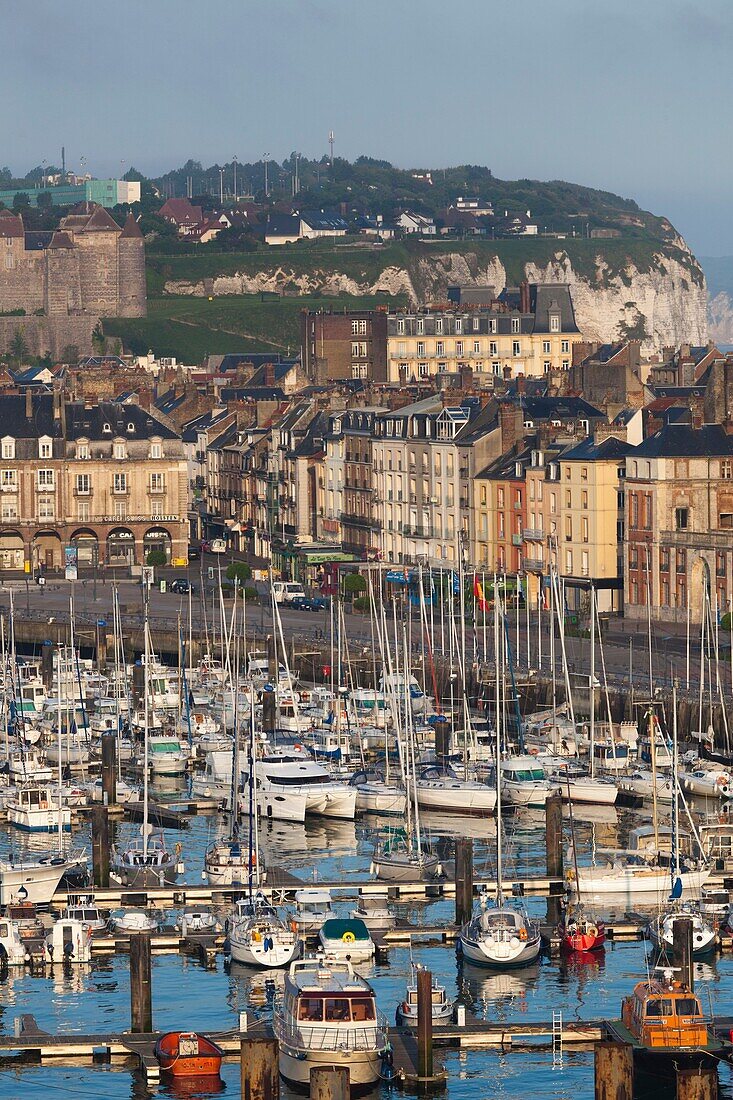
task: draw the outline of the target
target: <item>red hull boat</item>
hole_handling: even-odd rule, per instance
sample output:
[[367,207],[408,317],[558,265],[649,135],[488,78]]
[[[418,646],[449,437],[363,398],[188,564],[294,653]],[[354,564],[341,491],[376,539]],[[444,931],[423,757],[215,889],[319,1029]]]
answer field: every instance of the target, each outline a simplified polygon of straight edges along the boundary
[[193,1033],[171,1032],[163,1035],[155,1045],[155,1054],[163,1072],[170,1073],[173,1077],[182,1078],[219,1076],[223,1052],[216,1044],[204,1036]]
[[560,925],[559,931],[561,936],[562,948],[567,951],[574,952],[590,952],[604,947],[606,934],[605,927],[602,922],[595,922],[589,919],[584,918],[579,920],[571,919]]

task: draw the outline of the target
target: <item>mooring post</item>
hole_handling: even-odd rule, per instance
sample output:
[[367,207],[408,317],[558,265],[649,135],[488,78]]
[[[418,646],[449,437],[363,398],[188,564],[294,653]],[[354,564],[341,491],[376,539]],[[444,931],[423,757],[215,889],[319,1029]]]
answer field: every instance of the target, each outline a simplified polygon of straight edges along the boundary
[[717,1100],[718,1094],[718,1075],[716,1066],[702,1065],[696,1068],[678,1068],[676,1079],[676,1094],[677,1100]]
[[595,1077],[595,1100],[633,1100],[633,1048],[630,1044],[614,1041],[604,1041],[596,1044],[594,1061]]
[[144,667],[140,661],[136,661],[133,665],[132,674],[132,687],[133,703],[135,707],[139,707],[144,695],[144,686],[145,680]]
[[473,838],[460,838],[455,840],[455,919],[459,928],[466,924],[471,918],[473,906]]
[[418,1019],[417,1043],[418,1049],[418,1079],[427,1080],[433,1077],[432,990],[432,974],[429,970],[420,969],[417,973]]
[[278,666],[275,639],[273,635],[268,635],[266,645],[267,649],[268,669],[268,676],[271,684],[276,685],[278,682]]
[[310,1087],[309,1092],[310,1100],[350,1100],[350,1072],[348,1067],[313,1067],[310,1071]]
[[[546,851],[546,868],[548,879],[553,880],[563,880],[562,823],[562,796],[558,793],[547,799],[545,808],[546,818],[545,829]],[[547,903],[547,918],[549,923],[553,925],[560,920],[560,897],[549,895]]]
[[673,928],[673,961],[679,972],[678,978],[692,990],[694,986],[693,949],[693,924],[691,918],[681,917],[674,921]]
[[117,773],[116,760],[116,737],[112,734],[104,734],[101,739],[102,755],[102,786],[104,799],[107,805],[114,805],[117,799],[116,788]]
[[45,641],[41,649],[41,670],[43,685],[47,695],[53,695],[54,671],[54,647],[52,641]]
[[101,618],[96,621],[96,656],[98,669],[100,673],[105,673],[107,666],[107,623],[105,619]]
[[271,1036],[259,1035],[255,1036],[243,1035],[241,1039],[240,1054],[241,1060],[240,1079],[242,1100],[278,1100],[280,1093],[279,1062],[279,1048],[277,1039]]
[[151,937],[149,932],[135,932],[130,934],[130,985],[131,1007],[131,1033],[152,1033],[152,992],[151,969]]
[[109,833],[109,817],[107,805],[95,805],[92,809],[92,841],[93,875],[94,884],[97,888],[104,889],[109,887],[110,854]]

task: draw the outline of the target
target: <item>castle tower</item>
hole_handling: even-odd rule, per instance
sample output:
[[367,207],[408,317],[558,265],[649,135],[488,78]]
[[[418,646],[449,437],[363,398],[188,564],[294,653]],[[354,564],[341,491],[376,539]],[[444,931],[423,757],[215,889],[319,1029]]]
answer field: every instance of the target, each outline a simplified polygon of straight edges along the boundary
[[120,316],[131,317],[144,316],[146,312],[146,284],[144,238],[138,224],[130,212],[118,240],[119,295],[118,312]]

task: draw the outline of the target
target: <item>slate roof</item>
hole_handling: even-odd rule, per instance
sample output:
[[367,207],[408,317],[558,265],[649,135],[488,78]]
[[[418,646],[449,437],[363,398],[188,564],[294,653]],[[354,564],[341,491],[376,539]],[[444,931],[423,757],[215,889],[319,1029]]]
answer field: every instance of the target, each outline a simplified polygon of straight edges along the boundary
[[[141,407],[104,401],[88,408],[81,402],[67,402],[65,406],[66,438],[110,439],[117,435],[132,439],[145,439],[154,436],[171,439],[178,438],[177,433]],[[54,396],[51,392],[33,393],[31,397],[32,416],[26,418],[26,395],[4,394],[0,396],[0,436],[8,435],[18,439],[37,438],[43,435],[61,438],[61,423],[54,419]],[[103,426],[107,423],[111,425],[112,432],[103,432]],[[134,431],[127,431],[128,424],[134,424]]]
[[733,437],[728,435],[720,425],[708,425],[695,429],[688,424],[667,424],[645,440],[634,451],[634,457],[649,458],[699,457],[733,456]]
[[265,228],[265,237],[276,237],[287,236],[296,238],[300,236],[301,223],[299,217],[280,214],[271,214],[268,218]]
[[636,448],[616,437],[610,436],[596,444],[592,437],[588,437],[573,447],[562,452],[562,459],[592,462],[597,461],[622,459]]
[[553,310],[560,309],[561,333],[577,333],[579,330],[576,323],[570,290],[566,284],[530,284],[530,306],[535,315],[535,332],[550,332],[549,313]]
[[139,225],[132,214],[133,213],[129,213],[125,222],[121,235],[121,239],[144,239]]
[[347,223],[340,215],[335,212],[326,210],[305,210],[301,212],[300,217],[305,224],[310,228],[316,230],[332,230],[345,231],[347,228]]
[[[54,235],[54,231],[26,231],[24,235],[24,246],[26,251],[42,251],[48,247]],[[71,246],[70,240],[68,245]],[[2,232],[0,228],[0,236]]]
[[580,397],[544,397],[522,396],[521,401],[521,406],[525,414],[525,419],[536,421],[556,419],[596,419],[605,420],[606,418],[602,412]]

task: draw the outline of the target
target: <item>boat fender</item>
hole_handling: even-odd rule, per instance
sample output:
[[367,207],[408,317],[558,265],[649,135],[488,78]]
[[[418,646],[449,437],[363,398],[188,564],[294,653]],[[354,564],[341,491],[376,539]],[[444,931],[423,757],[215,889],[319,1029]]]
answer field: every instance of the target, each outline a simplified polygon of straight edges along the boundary
[[258,943],[261,941],[262,937],[260,933],[255,929],[252,933],[252,938],[253,942]]
[[538,755],[539,751],[537,747],[530,747],[528,751],[530,755],[534,756]]
[[574,881],[576,876],[574,868],[569,868],[566,872],[566,878],[570,881]]
[[518,937],[514,936],[512,936],[510,940],[510,944],[512,948],[515,948],[519,946],[520,941]]
[[522,927],[519,932],[519,939],[522,941],[526,941],[528,937],[527,930],[526,928]]
[[272,937],[266,936],[263,942],[263,948],[266,953],[273,949],[274,943]]
[[342,941],[345,943],[353,943],[355,940],[355,936],[353,932],[345,931],[342,937]]
[[297,934],[298,930],[298,926],[296,921],[295,920],[291,920],[290,925],[290,929],[292,932]]

